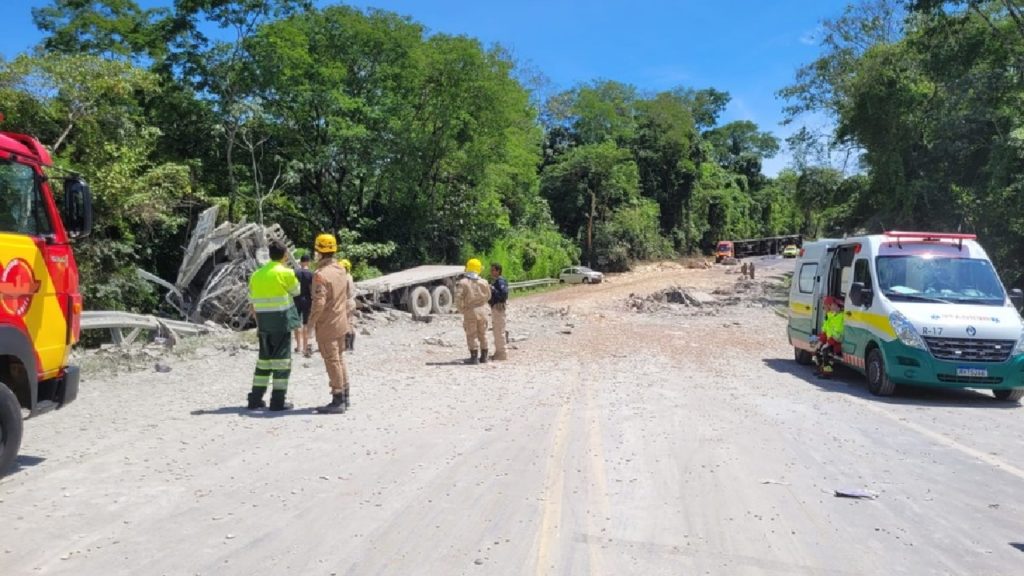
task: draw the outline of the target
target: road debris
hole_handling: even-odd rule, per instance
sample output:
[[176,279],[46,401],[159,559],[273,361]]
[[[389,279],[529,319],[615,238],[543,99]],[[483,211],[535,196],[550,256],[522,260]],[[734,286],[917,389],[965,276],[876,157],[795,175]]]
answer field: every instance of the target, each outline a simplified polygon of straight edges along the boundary
[[879,498],[879,493],[870,490],[862,489],[835,489],[833,492],[836,497],[858,499],[869,499],[873,500]]
[[248,291],[248,279],[255,270],[269,259],[268,245],[273,241],[280,241],[293,251],[293,246],[279,225],[262,226],[255,223],[236,223],[226,222],[216,225],[219,207],[213,206],[200,214],[181,263],[176,281],[173,285],[141,270],[139,275],[168,289],[165,300],[187,320],[194,323],[212,321],[239,331],[254,326],[254,318],[249,306]]

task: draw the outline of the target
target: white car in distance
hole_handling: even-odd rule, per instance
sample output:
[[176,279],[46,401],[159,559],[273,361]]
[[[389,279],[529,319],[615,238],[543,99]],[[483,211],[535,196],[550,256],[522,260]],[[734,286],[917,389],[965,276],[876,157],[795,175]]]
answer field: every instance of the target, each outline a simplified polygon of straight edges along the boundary
[[603,274],[583,266],[574,266],[562,270],[559,275],[559,280],[561,283],[576,284],[582,283],[587,284],[599,283],[603,281]]

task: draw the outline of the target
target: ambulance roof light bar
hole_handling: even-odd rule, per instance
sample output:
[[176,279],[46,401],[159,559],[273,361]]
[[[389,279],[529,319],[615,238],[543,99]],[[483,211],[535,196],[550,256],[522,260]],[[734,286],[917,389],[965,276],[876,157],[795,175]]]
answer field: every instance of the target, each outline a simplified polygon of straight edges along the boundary
[[958,249],[962,250],[964,240],[976,240],[977,234],[950,233],[916,232],[902,231],[887,231],[883,234],[888,237],[896,239],[898,247],[902,249],[901,239],[913,239],[927,242],[931,242],[945,240],[958,240]]

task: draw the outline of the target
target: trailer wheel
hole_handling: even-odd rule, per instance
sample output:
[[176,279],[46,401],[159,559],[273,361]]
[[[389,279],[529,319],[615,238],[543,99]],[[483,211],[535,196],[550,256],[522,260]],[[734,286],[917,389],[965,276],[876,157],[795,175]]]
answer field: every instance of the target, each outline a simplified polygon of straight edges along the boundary
[[447,314],[451,312],[453,300],[451,291],[447,286],[441,285],[435,287],[432,291],[431,295],[432,303],[432,311],[437,314]]
[[413,315],[419,317],[423,317],[429,315],[432,307],[432,300],[429,290],[423,286],[417,286],[410,291],[409,298],[409,308]]
[[23,428],[21,409],[19,402],[13,391],[0,381],[0,476],[7,472],[16,457],[19,450],[22,438]]
[[1011,389],[997,389],[991,390],[996,399],[1003,401],[1018,402],[1024,398],[1024,388],[1015,388]]
[[873,394],[879,396],[891,396],[894,392],[895,388],[895,384],[890,380],[885,371],[884,362],[881,351],[875,347],[868,355],[866,371],[867,375],[869,391]]

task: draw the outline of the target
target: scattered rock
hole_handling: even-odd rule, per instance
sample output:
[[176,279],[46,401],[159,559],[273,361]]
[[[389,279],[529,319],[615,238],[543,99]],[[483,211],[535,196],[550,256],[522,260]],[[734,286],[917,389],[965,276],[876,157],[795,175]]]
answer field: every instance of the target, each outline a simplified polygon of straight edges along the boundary
[[172,371],[172,367],[162,363],[158,363],[154,366],[154,370],[159,373],[168,373]]
[[454,347],[454,344],[446,340],[442,336],[438,335],[424,338],[423,342],[428,345],[438,346],[443,347],[449,348]]

